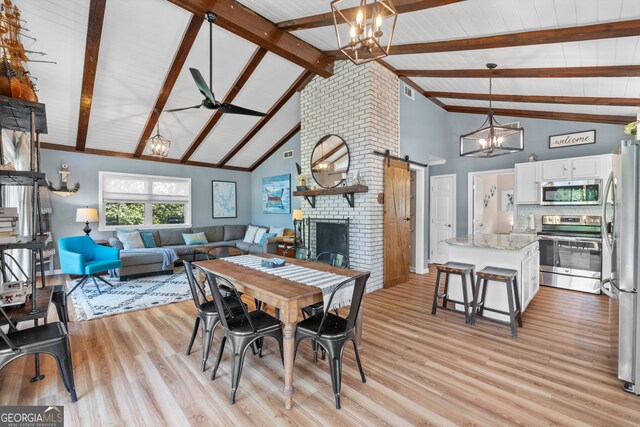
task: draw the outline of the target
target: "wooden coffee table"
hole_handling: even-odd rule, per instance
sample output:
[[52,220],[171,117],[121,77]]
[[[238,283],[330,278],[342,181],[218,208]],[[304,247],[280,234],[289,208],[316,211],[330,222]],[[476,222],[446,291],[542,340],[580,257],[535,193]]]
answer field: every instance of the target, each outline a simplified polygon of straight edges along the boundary
[[246,253],[239,249],[234,246],[228,245],[224,245],[222,246],[199,246],[193,248],[193,260],[195,260],[195,255],[199,253],[204,254],[210,259],[216,259],[222,256],[215,253],[218,251],[222,251],[223,253],[222,257],[243,255]]

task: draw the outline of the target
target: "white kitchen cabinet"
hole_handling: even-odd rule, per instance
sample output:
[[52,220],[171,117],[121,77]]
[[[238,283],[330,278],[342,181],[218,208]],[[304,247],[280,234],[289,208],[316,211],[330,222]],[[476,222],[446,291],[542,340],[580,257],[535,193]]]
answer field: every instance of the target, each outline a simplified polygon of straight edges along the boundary
[[570,179],[569,159],[564,159],[560,160],[547,161],[541,162],[542,172],[542,181],[546,181],[563,180]]
[[599,156],[593,157],[576,158],[571,160],[571,179],[593,179],[600,178],[601,172],[601,163],[603,160],[603,158]]
[[540,181],[540,163],[534,162],[530,163],[515,164],[515,204],[539,204],[540,189],[539,185]]
[[518,279],[521,283],[520,289],[522,290],[522,295],[520,295],[521,302],[521,306],[524,311],[538,291],[539,287],[540,266],[539,263],[539,247],[537,243],[527,249],[523,254],[523,258],[521,266],[521,274]]

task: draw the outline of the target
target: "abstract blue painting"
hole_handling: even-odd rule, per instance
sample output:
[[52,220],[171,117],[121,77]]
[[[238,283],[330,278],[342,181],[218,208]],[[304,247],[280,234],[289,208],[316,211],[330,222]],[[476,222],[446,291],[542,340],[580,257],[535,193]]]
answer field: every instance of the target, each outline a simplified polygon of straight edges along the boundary
[[290,173],[271,177],[266,177],[262,179],[263,192],[262,197],[263,213],[270,214],[287,214],[291,213],[291,187],[290,183],[291,177]]

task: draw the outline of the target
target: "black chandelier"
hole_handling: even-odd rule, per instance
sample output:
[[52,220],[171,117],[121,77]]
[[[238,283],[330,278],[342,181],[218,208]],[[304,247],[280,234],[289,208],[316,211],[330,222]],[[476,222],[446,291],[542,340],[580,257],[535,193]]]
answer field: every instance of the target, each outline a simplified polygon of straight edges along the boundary
[[[512,127],[499,124],[494,117],[492,106],[492,79],[490,76],[489,81],[489,109],[487,118],[478,130],[465,135],[460,136],[460,156],[477,157],[494,157],[517,152],[524,150],[524,129],[520,127]],[[495,69],[497,64],[490,63],[486,65],[489,70]]]

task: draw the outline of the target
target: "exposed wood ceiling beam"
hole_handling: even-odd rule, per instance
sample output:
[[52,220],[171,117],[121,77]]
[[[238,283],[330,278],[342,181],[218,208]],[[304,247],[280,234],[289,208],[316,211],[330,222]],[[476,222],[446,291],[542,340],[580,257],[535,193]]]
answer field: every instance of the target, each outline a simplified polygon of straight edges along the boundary
[[[184,164],[190,166],[213,168],[218,168],[246,172],[250,172],[249,168],[236,167],[230,166],[220,167],[217,165],[209,163],[193,161],[189,161],[185,163],[181,163],[179,159],[167,158],[161,158],[145,155],[143,155],[137,158],[131,153],[120,152],[116,151],[87,148],[83,152],[83,154],[87,154],[104,156],[140,160],[151,161],[163,163],[178,164]],[[41,148],[52,150],[70,152],[77,152],[75,146],[41,142]]]
[[[391,46],[388,54],[393,55],[420,54],[500,48],[582,41],[636,36],[640,36],[640,19],[580,26],[531,31],[461,39],[430,42],[422,42]],[[341,51],[331,51],[337,58],[342,59]]]
[[253,171],[261,165],[265,161],[273,155],[285,144],[296,134],[300,131],[301,127],[301,123],[298,123],[283,137],[266,153],[257,160],[255,163],[248,168]]
[[218,164],[224,166],[263,128],[277,113],[289,100],[295,93],[301,91],[311,80],[314,76],[314,74],[307,70],[301,74],[298,78],[290,87],[284,95],[274,104],[265,117],[262,118],[247,134],[240,142],[236,144]]
[[551,104],[601,105],[614,106],[625,106],[636,107],[640,106],[640,98],[602,97],[553,96],[519,95],[495,94],[490,95],[487,93],[468,93],[446,92],[427,91],[422,94],[427,97],[455,99],[480,100],[490,100],[502,102],[546,103]]
[[[286,31],[291,31],[315,28],[334,25],[333,14],[330,12],[298,18],[280,22],[275,25],[280,29]],[[396,9],[397,13],[407,13],[432,8],[459,2],[464,0],[394,0],[393,4]],[[344,16],[351,20],[355,19],[358,8],[354,7],[343,10]],[[373,4],[369,4],[369,10]]]
[[[424,91],[422,87],[421,87],[407,76],[402,76],[399,74],[399,70],[397,70],[392,66],[379,58],[378,62],[385,67],[391,71],[399,77],[399,79],[412,88],[418,93],[423,94]],[[444,108],[444,105],[441,101],[434,97],[427,96],[425,95],[426,98],[441,108]]]
[[[493,111],[496,116],[505,116],[567,121],[586,122],[613,124],[625,125],[635,120],[634,116],[605,115],[574,113],[529,110],[507,109],[498,109],[494,108]],[[465,113],[486,115],[488,112],[488,108],[480,107],[456,106],[446,106],[444,110],[454,113]]]
[[[257,68],[267,52],[264,48],[258,48],[253,55],[225,97],[222,103],[232,103],[235,98]],[[189,159],[195,152],[212,130],[221,118],[223,113],[216,109],[209,119],[190,145],[181,158],[179,162],[187,163]]]
[[491,77],[496,78],[580,78],[603,77],[633,77],[640,76],[640,65],[624,65],[622,66],[603,66],[581,67],[537,68],[502,69],[498,68],[492,70],[486,69],[467,69],[435,70],[397,70],[397,74],[401,77],[420,77],[443,78],[487,78]]
[[77,136],[75,149],[79,151],[85,151],[88,128],[93,97],[93,93],[101,39],[106,4],[106,0],[90,0],[89,15],[86,40],[82,83]]
[[275,24],[234,0],[168,0],[173,3],[199,16],[204,16],[205,12],[214,12],[217,16],[215,24],[253,43],[323,77],[330,77],[333,73],[333,58],[311,45],[285,31],[278,29]]
[[181,71],[185,61],[193,45],[203,23],[204,19],[197,15],[192,15],[191,19],[185,31],[181,42],[178,47],[162,87],[147,121],[138,143],[137,147],[134,153],[134,157],[139,158],[142,154],[145,148],[145,141],[150,138],[152,132],[158,121],[160,113],[162,112]]

